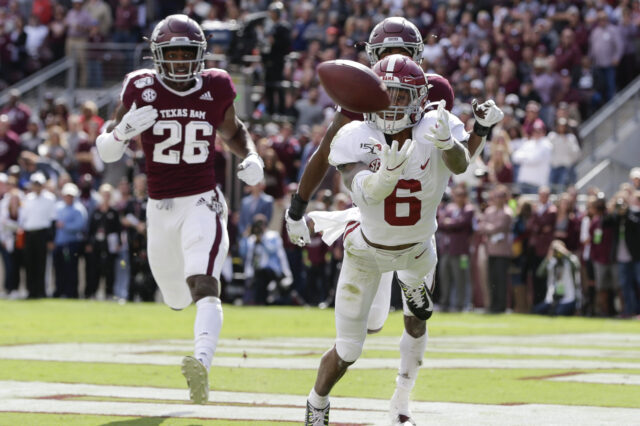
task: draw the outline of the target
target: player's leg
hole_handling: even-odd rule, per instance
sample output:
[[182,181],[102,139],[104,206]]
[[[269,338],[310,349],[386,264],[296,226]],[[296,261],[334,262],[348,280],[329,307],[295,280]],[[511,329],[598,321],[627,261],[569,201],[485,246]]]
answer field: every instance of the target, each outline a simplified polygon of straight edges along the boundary
[[[208,374],[217,345],[223,321],[219,279],[223,264],[228,252],[229,242],[226,230],[226,208],[222,194],[217,191],[212,191],[200,197],[189,197],[189,203],[182,227],[181,240],[185,261],[184,273],[193,300],[196,306],[196,316],[194,324],[194,356],[183,359],[183,373],[187,379],[191,392],[191,399],[198,404],[208,401]],[[205,198],[205,203],[198,203],[201,198]]]
[[430,297],[434,290],[434,277],[437,258],[434,238],[425,245],[426,251],[406,270],[398,271],[398,279],[403,291],[404,330],[401,338],[399,347],[401,356],[400,366],[396,380],[396,389],[390,403],[390,414],[393,422],[402,424],[406,422],[412,423],[409,405],[410,394],[415,384],[426,348],[428,337],[426,321],[431,314],[427,311],[427,317],[418,318],[414,313],[416,309],[408,303],[413,291],[405,292],[403,288],[416,289],[413,293],[426,295],[429,299],[426,303],[433,307]]
[[[349,366],[355,362],[361,353],[366,335],[369,310],[373,301],[381,275],[372,256],[362,256],[362,248],[356,247],[350,254],[345,256],[338,281],[336,292],[335,311],[337,336],[335,346],[325,353],[322,357],[314,387],[309,394],[305,424],[310,425],[316,424],[312,420],[318,420],[328,416],[329,402],[329,392],[344,374]],[[363,244],[360,232],[353,232],[345,242],[345,252],[351,247]]]
[[394,271],[390,271],[382,274],[377,291],[370,309],[367,324],[367,330],[368,334],[373,334],[379,332],[382,328],[389,314],[391,295],[391,286],[392,286]]

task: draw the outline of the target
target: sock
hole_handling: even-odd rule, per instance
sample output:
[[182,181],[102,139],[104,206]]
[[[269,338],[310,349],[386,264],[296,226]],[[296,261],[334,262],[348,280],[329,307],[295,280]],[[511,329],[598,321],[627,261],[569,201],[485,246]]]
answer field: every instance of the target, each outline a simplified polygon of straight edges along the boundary
[[400,346],[401,361],[396,382],[398,391],[404,392],[408,395],[414,386],[425,352],[428,338],[428,331],[422,336],[415,338],[409,335],[405,330],[401,338],[399,348]]
[[206,297],[196,302],[196,307],[197,311],[194,326],[194,334],[195,342],[194,357],[200,361],[205,366],[208,372],[210,368],[213,356],[215,352],[223,321],[223,313],[220,299],[216,297]]
[[317,409],[322,409],[326,408],[329,404],[329,397],[328,395],[324,396],[320,396],[316,393],[315,388],[312,388],[312,389],[308,397],[308,401],[311,405],[312,406]]

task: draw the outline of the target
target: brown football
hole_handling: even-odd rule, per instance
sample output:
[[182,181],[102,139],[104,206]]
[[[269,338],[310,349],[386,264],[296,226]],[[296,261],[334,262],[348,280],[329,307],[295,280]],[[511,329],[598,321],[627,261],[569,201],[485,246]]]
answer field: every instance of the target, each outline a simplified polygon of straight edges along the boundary
[[368,67],[355,61],[345,60],[332,60],[323,62],[317,66],[318,77],[326,92],[336,104],[347,110],[358,113],[376,112],[388,108],[390,100],[385,86],[380,78]]

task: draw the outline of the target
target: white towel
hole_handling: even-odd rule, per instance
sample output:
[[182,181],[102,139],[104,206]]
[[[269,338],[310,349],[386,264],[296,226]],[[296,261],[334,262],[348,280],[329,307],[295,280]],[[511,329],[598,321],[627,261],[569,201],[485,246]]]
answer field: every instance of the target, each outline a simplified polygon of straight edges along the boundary
[[361,218],[360,212],[357,206],[349,209],[341,211],[333,211],[329,212],[325,211],[314,211],[307,214],[314,222],[314,231],[322,233],[322,240],[328,245],[330,245],[337,240],[344,231],[347,224],[352,221],[360,222]]

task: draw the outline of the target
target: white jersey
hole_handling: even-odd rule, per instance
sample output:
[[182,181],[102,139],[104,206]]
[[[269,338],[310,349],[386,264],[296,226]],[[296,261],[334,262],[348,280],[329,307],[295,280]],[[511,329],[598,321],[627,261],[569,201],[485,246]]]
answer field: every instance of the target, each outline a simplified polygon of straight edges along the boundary
[[[436,212],[451,175],[442,157],[442,152],[423,136],[436,124],[437,111],[429,111],[412,130],[412,138],[417,142],[411,157],[393,192],[382,203],[370,205],[359,205],[362,231],[369,241],[389,246],[427,241],[437,230]],[[354,121],[342,127],[333,140],[329,156],[329,163],[335,166],[352,163],[365,163],[373,173],[379,168],[380,160],[377,154],[381,148],[369,138],[385,143],[384,133],[365,122]],[[452,136],[459,141],[466,141],[469,136],[460,120],[449,113]]]

